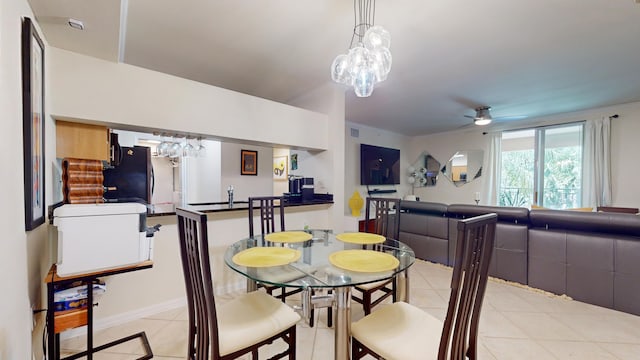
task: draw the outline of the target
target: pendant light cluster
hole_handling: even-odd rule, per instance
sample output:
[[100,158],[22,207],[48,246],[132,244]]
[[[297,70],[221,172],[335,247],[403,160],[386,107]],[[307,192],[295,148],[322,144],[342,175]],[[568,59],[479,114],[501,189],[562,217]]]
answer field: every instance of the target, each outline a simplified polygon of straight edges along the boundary
[[390,72],[392,61],[390,49],[390,33],[381,26],[374,26],[375,10],[375,0],[354,0],[354,28],[348,52],[337,56],[331,66],[331,74],[332,80],[338,83],[353,86],[355,93],[358,97],[367,97],[371,95],[376,84],[385,80]]

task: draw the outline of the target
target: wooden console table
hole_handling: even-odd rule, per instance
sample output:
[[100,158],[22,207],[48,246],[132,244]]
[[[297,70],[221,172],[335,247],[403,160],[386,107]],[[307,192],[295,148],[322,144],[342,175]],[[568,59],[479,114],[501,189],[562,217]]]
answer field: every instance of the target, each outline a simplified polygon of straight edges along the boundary
[[[55,263],[51,268],[45,279],[47,286],[47,319],[48,347],[49,359],[60,360],[60,332],[81,326],[87,325],[87,350],[63,358],[66,360],[71,360],[86,356],[88,360],[93,359],[93,354],[100,351],[119,344],[138,338],[142,341],[146,354],[137,360],[144,360],[153,358],[153,354],[144,331],[95,347],[93,345],[93,283],[97,278],[151,268],[154,262],[149,260],[133,265],[64,277],[58,276]],[[87,285],[87,306],[83,308],[60,311],[55,311],[54,298],[54,285],[66,285],[78,281]]]

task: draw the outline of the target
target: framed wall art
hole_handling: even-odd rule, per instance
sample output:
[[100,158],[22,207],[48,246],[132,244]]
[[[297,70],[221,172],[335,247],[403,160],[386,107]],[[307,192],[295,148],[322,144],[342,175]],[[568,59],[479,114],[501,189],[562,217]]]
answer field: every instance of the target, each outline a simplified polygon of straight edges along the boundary
[[257,176],[257,163],[258,155],[257,151],[250,150],[246,150],[242,149],[241,152],[241,175],[252,175]]
[[274,180],[288,180],[288,156],[279,156],[273,158],[273,164]]
[[25,227],[27,231],[32,230],[45,222],[45,175],[44,166],[45,162],[44,89],[44,46],[30,18],[24,18],[22,25],[22,79],[23,101],[23,139],[24,173]]

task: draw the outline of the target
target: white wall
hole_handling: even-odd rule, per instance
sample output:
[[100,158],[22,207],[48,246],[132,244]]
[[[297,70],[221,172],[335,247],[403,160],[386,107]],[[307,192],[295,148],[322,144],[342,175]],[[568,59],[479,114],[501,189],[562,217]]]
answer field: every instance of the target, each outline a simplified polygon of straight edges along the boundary
[[321,152],[309,152],[313,154],[312,159],[305,160],[314,164],[315,173],[308,172],[303,175],[314,177],[314,185],[317,191],[327,191],[333,194],[334,205],[331,211],[331,222],[333,230],[340,232],[344,223],[344,214],[343,209],[345,205],[345,139],[344,135],[345,121],[345,99],[344,88],[328,81],[326,85],[304,94],[291,102],[293,105],[327,114],[328,118],[328,127],[325,132],[315,132],[310,128],[305,130],[305,140],[317,137],[326,138],[328,143],[328,150]]
[[[611,120],[612,206],[629,207],[640,207],[640,192],[638,188],[640,173],[640,167],[636,166],[637,162],[637,155],[640,151],[640,102],[636,102],[572,113],[560,114],[527,121],[525,125],[518,125],[518,128],[563,123],[591,119],[618,114],[619,118]],[[469,150],[480,149],[485,152],[483,164],[486,168],[489,145],[489,137],[481,134],[485,130],[495,131],[490,128],[483,128],[477,127],[470,130],[444,133],[415,137],[410,140],[410,157],[415,158],[423,151],[427,151],[443,164],[458,150]],[[456,203],[474,204],[474,192],[482,192],[486,176],[482,176],[478,179],[461,187],[456,187],[440,173],[436,187],[415,188],[415,193],[423,201],[441,202],[449,204]],[[501,130],[508,130],[510,125],[514,129],[515,123],[505,123],[501,125]],[[481,194],[481,204],[486,203],[485,194]]]
[[[287,192],[288,192],[288,181],[279,179],[277,180],[273,180],[273,196],[280,196]],[[290,170],[291,162],[290,153],[289,149],[281,148],[273,148],[273,158],[280,157],[287,157],[287,163],[286,165],[287,169],[287,174],[291,174],[291,168]],[[273,179],[273,159],[272,160],[272,166],[271,173]]]
[[[326,115],[245,95],[123,64],[116,64],[54,48],[46,48],[47,95],[47,112],[59,119],[106,125],[117,129],[150,132],[162,130],[238,142],[222,150],[222,171],[233,175],[221,180],[221,191],[234,184],[236,200],[246,199],[250,194],[272,194],[272,146],[315,150],[321,164],[331,164],[329,172],[342,167],[342,141],[334,150],[322,151],[335,144],[328,140],[329,131],[342,131],[344,120],[336,119],[333,113],[331,126]],[[2,359],[27,359],[31,357],[28,336],[31,319],[31,302],[37,308],[43,308],[44,285],[42,281],[51,263],[47,233],[54,230],[52,226],[42,226],[25,238],[23,230],[21,137],[19,15],[28,11],[27,3],[22,0],[9,16],[3,6],[2,39],[2,111],[6,119],[18,119],[16,123],[3,123],[3,131],[10,140],[2,144],[11,147],[5,165],[17,169],[2,180],[4,188],[19,189],[4,199],[10,208],[3,210],[3,221],[8,221],[5,234],[11,243],[2,243],[2,270],[15,275],[5,282],[15,296],[0,300],[2,320],[0,343]],[[177,244],[177,232],[174,217],[149,218],[148,224],[160,223],[165,225],[156,236],[153,269],[108,278],[108,291],[95,314],[97,327],[116,323],[146,314],[182,304],[184,293]],[[221,267],[220,251],[247,232],[246,213],[218,214],[212,218],[214,259]],[[314,209],[292,209],[287,216],[287,226],[333,228],[332,205]],[[259,149],[258,177],[240,176],[240,148]],[[55,159],[55,123],[47,118],[47,159]],[[341,183],[326,181],[341,194],[343,176],[341,172],[337,176]],[[33,334],[35,352],[39,352],[41,331]],[[47,204],[51,204],[51,185],[47,184]],[[326,179],[333,179],[333,173],[325,172]],[[47,162],[46,172],[51,174],[51,165]]]
[[182,189],[187,192],[186,203],[199,203],[227,201],[226,196],[226,192],[221,192],[222,174],[221,164],[222,154],[221,150],[222,146],[221,142],[215,141],[204,140],[200,143],[208,150],[201,156],[184,158],[182,159],[185,163],[187,186]]
[[[0,214],[0,226],[2,230],[2,239],[0,243],[0,271],[3,275],[2,292],[0,299],[0,359],[31,359],[32,342],[40,338],[42,329],[41,324],[32,334],[31,329],[32,318],[31,305],[38,309],[44,307],[41,299],[44,275],[48,269],[47,263],[49,255],[47,239],[47,225],[42,225],[29,233],[25,232],[24,217],[23,156],[21,61],[21,17],[26,16],[35,19],[27,2],[23,0],[0,1],[0,108],[2,140],[0,146],[3,156],[3,174],[0,178],[0,189],[4,189]],[[45,171],[47,178],[45,185],[45,194],[48,205],[51,201],[52,162],[55,158],[55,137],[47,136],[45,143]],[[54,125],[48,115],[48,104],[52,99],[49,83],[45,83],[45,134],[54,134]],[[49,69],[47,62],[47,49],[45,49],[45,77]]]
[[[348,199],[353,195],[354,191],[358,191],[364,200],[368,195],[366,185],[360,185],[360,144],[366,144],[396,149],[400,149],[400,166],[401,172],[400,181],[400,185],[383,185],[369,186],[370,190],[376,189],[387,190],[396,190],[396,193],[382,194],[373,194],[370,196],[380,197],[401,198],[410,193],[410,187],[408,183],[408,172],[406,171],[410,164],[414,162],[419,153],[414,156],[411,152],[409,146],[409,137],[395,133],[370,127],[355,123],[347,122],[344,130],[345,138],[345,197]],[[350,215],[351,211],[348,206],[348,203],[344,203],[343,209],[344,213]],[[352,128],[358,131],[358,137],[351,136]],[[363,208],[361,217],[364,217],[364,208]]]
[[328,126],[327,115],[306,110],[149,70],[121,63],[113,63],[52,47],[50,51],[50,85],[56,89],[56,100],[50,103],[51,114],[57,119],[92,121],[116,128],[149,132],[162,130],[184,134],[209,135],[225,140],[259,144],[271,144],[320,150],[328,149],[328,139],[324,136],[306,136],[310,134],[326,134]]
[[627,207],[640,207],[640,168],[638,165],[638,154],[640,154],[640,102],[602,110],[598,115],[604,112],[618,113],[621,117],[611,120],[611,134],[612,144],[611,155],[612,179],[612,206]]
[[[221,186],[222,200],[227,202],[227,190],[229,186],[233,185],[234,189],[234,201],[247,201],[249,196],[269,196],[273,195],[273,177],[272,169],[273,149],[269,147],[222,142],[222,162],[221,171],[222,177]],[[257,175],[241,175],[241,149],[257,151],[258,155],[257,159],[258,165]]]
[[[225,193],[228,186],[233,184],[235,201],[246,200],[249,195],[272,194],[272,145],[321,150],[328,148],[327,136],[304,137],[308,131],[314,134],[327,134],[328,120],[326,115],[241,94],[199,83],[123,64],[115,64],[57,49],[52,49],[52,83],[58,94],[57,100],[51,105],[56,118],[98,123],[120,129],[150,132],[163,130],[224,140],[221,149],[221,173],[220,192]],[[154,269],[109,278],[108,291],[96,316],[99,326],[148,311],[178,304],[184,294],[177,244],[177,232],[174,217],[161,218],[148,218],[148,225],[158,221],[165,224],[156,237],[154,252]],[[229,244],[243,237],[247,232],[246,212],[213,215],[212,246],[213,260],[223,267],[219,252]],[[240,149],[258,150],[258,176],[240,176]],[[311,216],[302,213],[299,223],[308,223],[308,217],[318,220],[323,227],[328,227],[328,208],[318,209],[318,214]],[[288,226],[295,226],[295,217],[287,213]],[[162,286],[155,285],[162,278]],[[132,293],[140,294],[131,298]]]
[[[484,159],[483,164],[487,164],[488,137],[482,134],[483,128],[473,128],[473,131],[444,133],[427,136],[415,137],[410,140],[410,151],[412,159],[417,158],[422,151],[426,151],[441,163],[441,169],[458,150],[484,150]],[[487,177],[482,176],[475,180],[460,187],[456,187],[452,182],[441,173],[439,173],[436,186],[424,187],[416,187],[413,192],[422,201],[446,203],[447,204],[459,203],[474,204],[475,192],[482,192],[482,180]]]

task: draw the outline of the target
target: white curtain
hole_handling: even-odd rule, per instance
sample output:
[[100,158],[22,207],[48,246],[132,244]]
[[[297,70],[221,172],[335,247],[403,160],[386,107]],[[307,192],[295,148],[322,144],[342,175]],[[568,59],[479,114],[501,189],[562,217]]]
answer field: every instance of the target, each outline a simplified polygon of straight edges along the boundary
[[498,204],[499,188],[500,184],[501,160],[501,132],[500,132],[490,134],[490,140],[487,165],[486,168],[486,172],[483,168],[483,175],[485,178],[484,187],[485,201],[486,205],[494,206]]
[[583,207],[591,207],[606,206],[610,204],[611,198],[610,142],[610,117],[604,117],[601,119],[591,120],[587,120],[585,124],[584,145],[583,178]]

